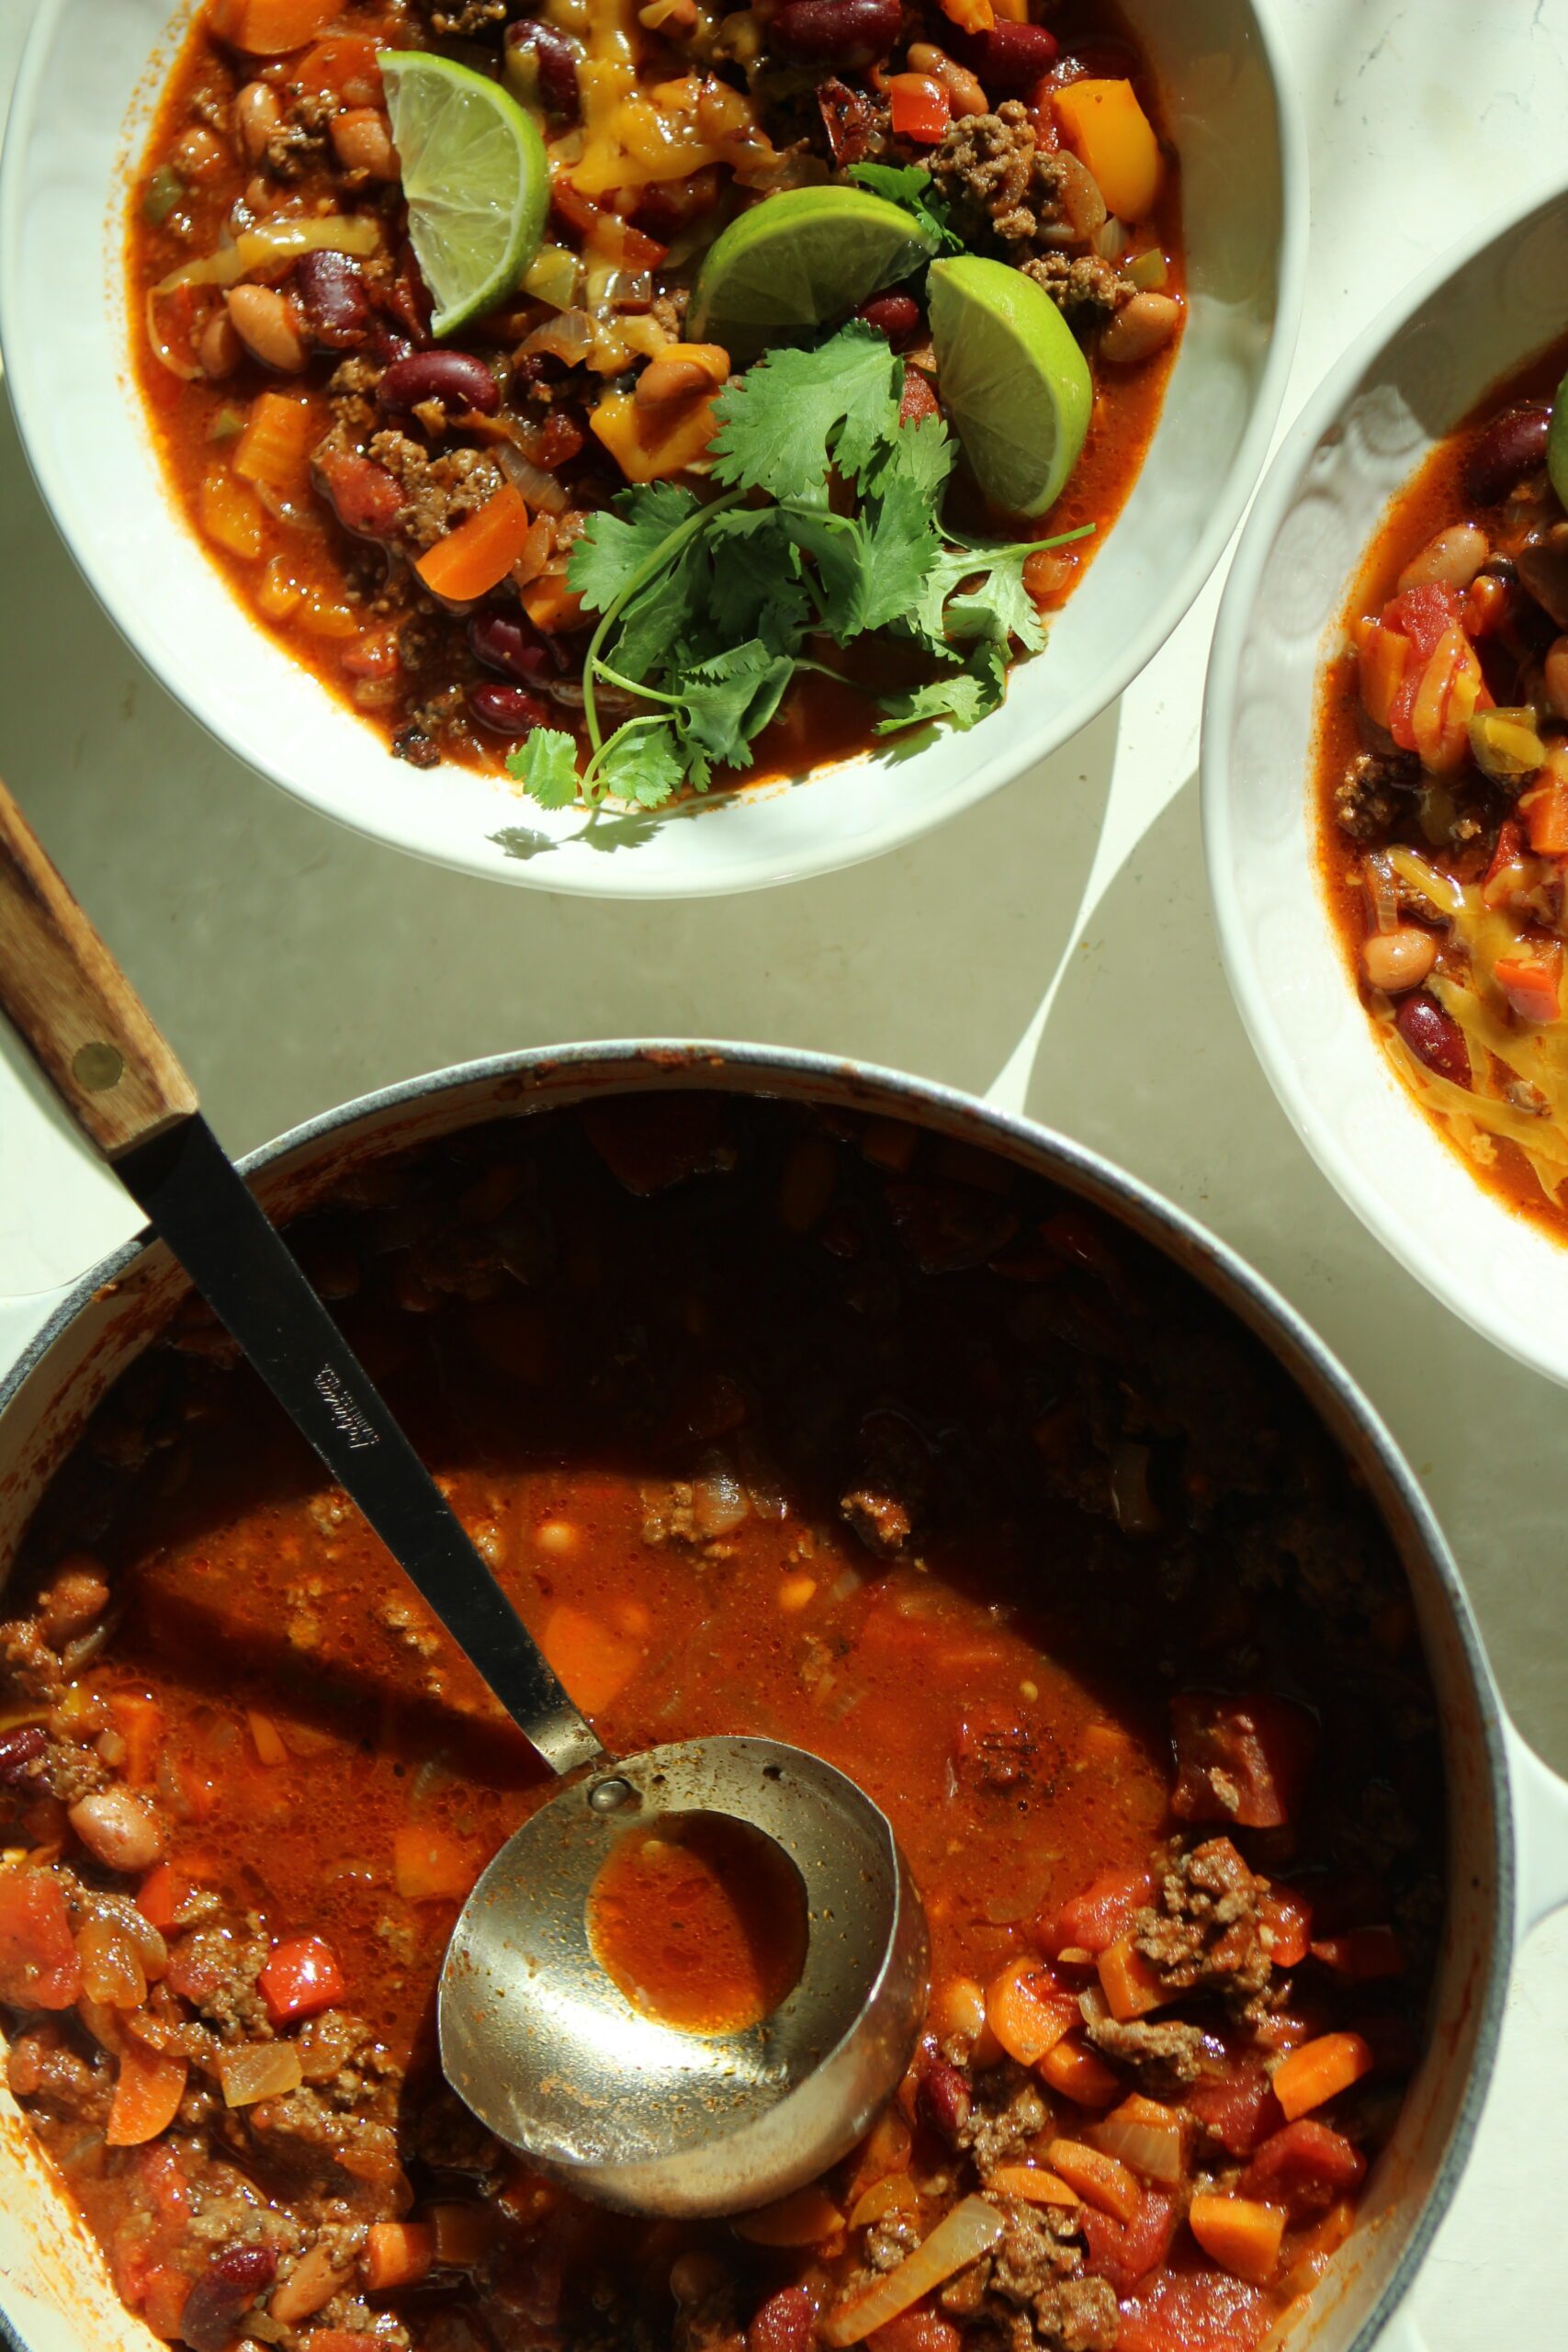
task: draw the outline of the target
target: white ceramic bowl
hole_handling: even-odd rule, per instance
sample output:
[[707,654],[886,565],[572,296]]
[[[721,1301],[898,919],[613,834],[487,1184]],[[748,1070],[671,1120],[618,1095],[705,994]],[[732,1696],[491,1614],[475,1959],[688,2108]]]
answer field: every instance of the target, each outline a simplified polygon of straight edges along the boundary
[[581,815],[542,813],[508,784],[453,768],[421,773],[389,758],[380,739],[286,657],[230,595],[166,496],[130,378],[119,234],[127,170],[141,150],[170,40],[189,18],[192,0],[37,0],[0,167],[0,330],[10,391],[31,464],[64,538],[107,611],[153,673],[231,750],[299,798],[346,825],[440,863],[513,881],[603,895],[681,896],[753,888],[827,870],[888,849],[972,804],[1061,745],[1120,693],[1179,620],[1224,546],[1262,464],[1293,345],[1306,228],[1306,175],[1289,72],[1266,0],[1126,0],[1156,68],[1182,159],[1191,311],[1162,420],[1142,477],[1106,548],[1057,625],[1048,654],[1018,674],[1006,706],[970,735],[945,736],[914,756],[880,753],[798,783],[694,803],[689,814],[640,823],[634,853],[609,856],[582,842]]
[[1568,1383],[1568,1250],[1481,1185],[1392,1071],[1348,974],[1318,872],[1313,836],[1312,758],[1317,683],[1356,571],[1388,504],[1427,455],[1491,386],[1562,333],[1568,321],[1568,192],[1560,186],[1483,222],[1371,326],[1313,397],[1261,486],[1229,576],[1212,651],[1203,718],[1202,781],[1206,854],[1221,945],[1240,1012],[1282,1105],[1326,1175],[1392,1253],[1476,1329],[1534,1368]]

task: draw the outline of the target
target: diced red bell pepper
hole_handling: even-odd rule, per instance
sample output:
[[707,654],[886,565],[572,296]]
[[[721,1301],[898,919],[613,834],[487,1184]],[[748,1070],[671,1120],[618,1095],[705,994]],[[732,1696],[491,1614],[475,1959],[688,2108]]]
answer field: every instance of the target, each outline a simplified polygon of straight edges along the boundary
[[945,88],[922,74],[897,74],[890,81],[891,123],[894,133],[931,146],[942,143],[952,120],[951,99]]
[[1312,1932],[1312,1907],[1294,1891],[1276,1884],[1259,1905],[1260,1922],[1268,1932],[1271,1963],[1278,1968],[1295,1967],[1306,1957]]
[[1078,1949],[1098,1956],[1128,1932],[1136,1913],[1154,1900],[1154,1875],[1146,1867],[1100,1873],[1083,1893],[1062,1905],[1055,1913],[1043,1913],[1035,1924],[1035,1940],[1048,1957],[1056,1957],[1063,1950]]
[[1175,2198],[1153,2188],[1145,2187],[1138,2212],[1126,2224],[1084,2203],[1073,2216],[1087,2245],[1086,2270],[1109,2281],[1119,2299],[1132,2292],[1137,2281],[1167,2258],[1178,2225]]
[[257,1979],[274,2027],[306,2018],[344,2001],[347,1989],[333,1951],[322,1939],[314,1937],[299,1939],[276,1946]]
[[1315,1725],[1303,1709],[1270,1694],[1225,1695],[1201,1692],[1179,1694],[1170,1703],[1178,1776],[1171,1809],[1182,1819],[1198,1822],[1229,1820],[1247,1828],[1280,1827],[1292,1819],[1298,1807],[1316,1747]]
[[1509,816],[1500,824],[1493,855],[1481,884],[1482,901],[1490,908],[1505,903],[1516,888],[1524,887],[1528,881],[1524,835],[1517,820]]
[[1531,954],[1497,958],[1494,973],[1514,1012],[1523,1021],[1547,1026],[1560,1018],[1562,953],[1561,942],[1540,943]]
[[81,1970],[71,1932],[64,1890],[49,1872],[26,1863],[0,1869],[0,2000],[17,2008],[64,2009],[73,2005],[82,1992]]
[[1185,2093],[1185,2103],[1190,2110],[1232,2155],[1247,2155],[1284,2123],[1283,2114],[1272,2094],[1268,2074],[1260,2064],[1249,2059],[1238,2059],[1223,2073],[1201,2077]]
[[1285,2207],[1293,2223],[1322,2211],[1358,2186],[1367,2171],[1366,2160],[1345,2136],[1313,2118],[1302,2118],[1276,2132],[1259,2146],[1237,2186],[1240,2196]]

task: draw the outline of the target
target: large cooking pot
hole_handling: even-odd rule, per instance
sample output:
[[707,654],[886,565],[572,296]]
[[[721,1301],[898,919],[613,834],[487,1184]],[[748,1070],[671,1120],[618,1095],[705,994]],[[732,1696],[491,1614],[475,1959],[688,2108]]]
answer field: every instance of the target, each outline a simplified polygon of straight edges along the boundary
[[[475,1124],[619,1092],[692,1087],[835,1104],[894,1116],[999,1153],[1086,1199],[1131,1228],[1215,1295],[1272,1351],[1359,1470],[1406,1570],[1442,1720],[1448,1788],[1450,1906],[1427,2047],[1394,2136],[1371,2177],[1358,2232],[1311,2299],[1291,2341],[1324,2352],[1416,2343],[1400,2303],[1458,2183],[1492,2073],[1515,1942],[1568,1894],[1568,1792],[1525,1747],[1506,1719],[1451,1556],[1410,1472],[1365,1399],[1286,1304],[1212,1236],[1102,1159],[1045,1130],[1005,1117],[958,1093],[881,1070],[763,1047],[614,1044],[527,1052],[457,1067],[353,1102],[288,1134],[245,1163],[263,1203],[277,1219],[305,1211],[356,1168]],[[0,1392],[0,1560],[8,1560],[38,1498],[100,1398],[184,1298],[187,1282],[163,1247],[131,1245],[94,1270],[59,1308]],[[115,2297],[101,2259],[62,2198],[9,2094],[0,2090],[0,2312],[28,2352],[103,2352],[153,2341]]]

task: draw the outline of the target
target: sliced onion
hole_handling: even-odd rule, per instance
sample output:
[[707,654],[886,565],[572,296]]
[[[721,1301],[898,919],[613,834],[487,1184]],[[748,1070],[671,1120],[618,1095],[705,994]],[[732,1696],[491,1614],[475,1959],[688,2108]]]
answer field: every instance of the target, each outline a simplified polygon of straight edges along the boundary
[[1090,241],[1098,255],[1105,260],[1113,262],[1120,258],[1128,245],[1128,232],[1123,223],[1113,215],[1108,215]]
[[215,2064],[227,2107],[237,2108],[299,2089],[304,2078],[299,2051],[292,2042],[274,2041],[247,2045],[223,2052]]
[[594,335],[592,323],[585,311],[575,307],[533,330],[520,347],[523,355],[540,353],[558,357],[568,366],[579,364],[586,358],[593,345]]
[[556,477],[537,465],[510,438],[495,444],[493,453],[497,462],[520,492],[530,510],[556,514],[564,513],[569,503],[566,492]]
[[979,2196],[968,2196],[952,2210],[912,2255],[859,2296],[829,2314],[820,2330],[826,2344],[835,2348],[856,2344],[903,2312],[991,2248],[1006,2232],[1004,2215]]
[[1151,2100],[1134,2095],[1097,2124],[1084,2130],[1082,2137],[1100,2153],[1117,2159],[1142,2177],[1164,2186],[1175,2185],[1183,2173],[1183,2132],[1179,2116]]
[[189,382],[197,379],[203,372],[192,358],[179,356],[164,337],[158,322],[156,308],[162,288],[148,288],[144,300],[144,322],[149,345],[159,363],[180,380]]
[[1383,853],[1372,852],[1363,859],[1363,875],[1371,908],[1379,933],[1386,933],[1396,928],[1400,920],[1393,871],[1387,857]]
[[166,1968],[167,1955],[162,1936],[144,1920],[133,1927],[129,1917],[135,1907],[128,1903],[122,1910],[111,1909],[107,1903],[89,1916],[74,1939],[85,1992],[90,2000],[121,2011],[138,2008],[145,1999],[149,1976],[161,1976]]
[[745,1489],[728,1463],[717,1455],[705,1457],[693,1486],[693,1513],[698,1528],[705,1536],[721,1535],[741,1523],[750,1513],[750,1500]]

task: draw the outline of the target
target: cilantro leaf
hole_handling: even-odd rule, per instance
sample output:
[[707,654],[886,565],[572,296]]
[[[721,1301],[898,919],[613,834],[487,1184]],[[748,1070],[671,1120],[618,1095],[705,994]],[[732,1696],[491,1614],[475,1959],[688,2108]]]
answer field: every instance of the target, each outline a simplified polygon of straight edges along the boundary
[[974,585],[951,598],[946,606],[946,633],[955,640],[987,639],[1005,647],[1010,638],[1015,638],[1027,652],[1040,651],[1047,639],[1036,605],[1022,582],[1023,566],[1033,548],[1027,545],[970,550],[971,559],[982,557],[981,577]]
[[720,517],[705,540],[710,567],[709,610],[724,639],[731,642],[759,636],[775,653],[795,652],[811,619],[811,605],[789,518],[775,508],[734,508]]
[[893,479],[914,484],[934,510],[953,466],[957,453],[943,418],[937,413],[898,427],[872,477],[871,487],[880,492]]
[[880,488],[865,534],[866,555],[861,627],[874,629],[898,620],[920,596],[923,580],[943,551],[929,493],[918,479],[897,471]]
[[1004,649],[992,642],[979,644],[963,669],[931,681],[909,692],[879,697],[879,707],[890,715],[876,723],[875,733],[882,735],[947,718],[957,730],[968,730],[1003,700],[1006,663]]
[[816,350],[776,348],[721,391],[714,404],[721,427],[710,447],[715,478],[727,484],[764,490],[777,500],[825,504],[829,461],[844,475],[857,481],[865,476],[898,429],[898,396],[895,387],[897,363],[886,341],[863,322],[853,321]]
[[795,508],[788,517],[789,528],[797,544],[815,560],[813,581],[817,607],[817,625],[842,645],[864,629],[868,590],[868,558],[865,528],[858,517],[835,515],[825,509]]
[[871,162],[851,165],[848,176],[871,192],[908,211],[933,243],[933,253],[964,253],[964,243],[951,227],[947,199],[935,187],[929,170],[919,165],[898,166]]
[[623,674],[639,682],[651,679],[669,662],[672,650],[708,606],[709,586],[701,535],[687,540],[671,561],[658,571],[622,609],[614,627],[614,652],[606,656]]
[[713,764],[736,767],[746,765],[749,745],[773,717],[795,672],[795,660],[774,652],[761,639],[752,639],[713,660],[698,664],[682,680],[682,706],[677,722],[694,780],[704,784]]
[[695,511],[698,502],[693,492],[664,482],[632,487],[617,496],[611,509],[595,513],[570,552],[567,580],[591,610],[604,612],[669,536]]
[[684,778],[684,766],[677,748],[673,728],[665,721],[651,725],[639,718],[625,722],[606,742],[593,775],[594,797],[611,796],[646,808],[660,807],[673,796]]
[[571,806],[578,797],[577,745],[573,735],[559,729],[535,728],[518,750],[506,757],[506,770],[541,806],[551,809]]

